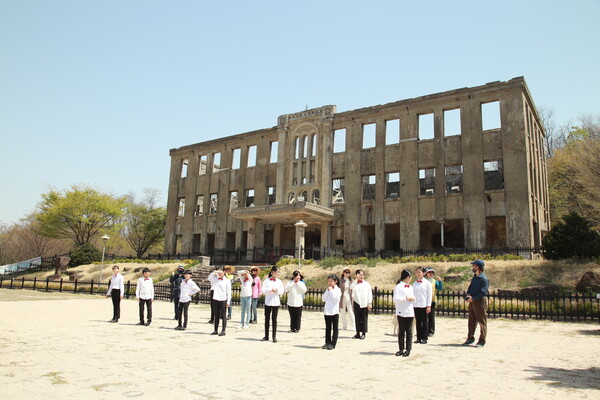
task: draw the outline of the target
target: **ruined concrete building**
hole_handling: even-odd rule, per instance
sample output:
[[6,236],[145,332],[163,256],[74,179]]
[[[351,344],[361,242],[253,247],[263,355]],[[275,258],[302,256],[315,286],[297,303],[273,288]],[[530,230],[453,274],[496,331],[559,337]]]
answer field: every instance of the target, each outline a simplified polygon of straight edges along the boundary
[[278,116],[277,126],[177,148],[170,151],[171,161],[165,252],[209,254],[215,249],[250,249],[254,247],[294,247],[297,243],[297,222],[305,223],[304,244],[348,251],[485,247],[538,247],[543,234],[550,226],[543,127],[524,79],[519,77],[505,82],[497,82],[338,113],[333,105]]

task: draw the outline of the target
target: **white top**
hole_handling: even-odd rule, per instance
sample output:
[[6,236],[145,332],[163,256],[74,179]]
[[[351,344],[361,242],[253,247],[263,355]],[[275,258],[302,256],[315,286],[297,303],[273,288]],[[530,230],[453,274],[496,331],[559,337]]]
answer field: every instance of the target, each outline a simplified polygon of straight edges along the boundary
[[238,271],[238,277],[240,281],[241,285],[241,288],[240,297],[251,297],[252,295],[252,287],[253,279],[249,273],[247,273],[248,278],[244,278],[241,273],[245,271]]
[[[262,294],[265,294],[265,299],[264,304],[268,306],[280,306],[280,296],[284,294],[284,288],[283,284],[281,280],[277,278],[268,278],[264,280],[261,290]],[[275,289],[275,293],[271,292]]]
[[300,279],[297,283],[292,280],[287,282],[285,288],[285,292],[289,293],[287,299],[287,305],[293,307],[299,307],[303,306],[303,301],[304,295],[307,291],[306,284]]
[[213,299],[219,301],[225,301],[229,304],[231,304],[231,281],[226,276],[220,277],[218,276],[216,271],[211,273],[208,278],[212,285],[214,291],[213,295]]
[[119,289],[121,293],[122,294],[119,295],[124,296],[124,278],[122,274],[120,273],[115,274],[117,275],[112,274],[110,284],[106,295],[110,295],[112,290],[115,289]]
[[351,285],[352,295],[353,301],[357,303],[361,308],[366,308],[367,306],[372,304],[372,289],[370,284],[365,280],[361,281],[355,280]]
[[413,286],[414,294],[416,299],[413,306],[416,308],[423,308],[431,306],[432,298],[432,287],[430,282],[423,278],[422,280],[418,280],[414,282]]
[[140,299],[147,300],[154,300],[154,290],[153,281],[151,277],[145,278],[141,276],[138,280],[136,290],[136,297]]
[[339,304],[342,294],[341,290],[336,284],[333,288],[329,287],[325,290],[322,296],[322,300],[325,302],[324,309],[324,315],[328,316],[335,315],[339,314]]
[[403,282],[401,282],[395,286],[393,290],[393,300],[395,304],[396,314],[402,317],[414,317],[414,309],[412,301],[407,300],[408,296],[414,298],[414,292],[412,286]]
[[191,296],[192,296],[200,291],[200,289],[194,281],[190,278],[189,280],[182,280],[180,287],[180,297],[179,302],[185,303],[191,301]]

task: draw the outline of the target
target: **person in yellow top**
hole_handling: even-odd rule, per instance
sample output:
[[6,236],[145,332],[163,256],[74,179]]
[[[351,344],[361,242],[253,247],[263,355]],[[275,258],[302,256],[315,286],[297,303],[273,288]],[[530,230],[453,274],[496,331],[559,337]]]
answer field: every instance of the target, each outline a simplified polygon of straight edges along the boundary
[[425,278],[431,283],[432,287],[432,296],[431,311],[428,315],[428,325],[429,329],[428,336],[433,336],[435,331],[435,308],[437,300],[437,292],[442,291],[443,289],[443,285],[441,277],[435,274],[435,270],[431,267],[427,267],[425,270]]

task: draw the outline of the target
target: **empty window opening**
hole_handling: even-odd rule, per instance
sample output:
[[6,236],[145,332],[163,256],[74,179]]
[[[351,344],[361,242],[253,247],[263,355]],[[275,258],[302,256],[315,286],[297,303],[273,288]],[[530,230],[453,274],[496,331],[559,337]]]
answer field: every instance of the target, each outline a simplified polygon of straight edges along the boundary
[[318,138],[317,134],[313,134],[315,135],[312,135],[312,141],[311,156],[314,157],[317,155],[317,142],[318,142],[317,138]]
[[310,179],[310,183],[314,183],[315,181],[315,160],[311,160],[309,165],[310,171],[309,170]]
[[199,175],[205,175],[207,170],[207,155],[201,155],[199,158]]
[[481,104],[482,130],[488,130],[499,129],[501,128],[500,109],[500,101],[493,101],[495,102],[483,103]]
[[375,193],[376,175],[368,175],[362,177],[362,200],[367,201],[375,200]]
[[400,249],[400,223],[395,223],[393,224],[385,224],[385,239],[384,250],[392,251],[396,251]]
[[445,166],[445,177],[446,193],[462,193],[463,189],[463,170],[462,165],[456,165],[452,166]]
[[276,187],[274,186],[269,186],[268,189],[268,203],[269,205],[277,203],[276,202]]
[[386,181],[385,196],[386,199],[395,199],[399,198],[400,180],[400,174],[396,172],[397,173],[387,173],[385,176]]
[[303,185],[307,184],[307,179],[306,177],[302,177],[301,182],[302,186]]
[[507,244],[506,221],[506,217],[502,216],[494,216],[490,217],[486,217],[486,247],[505,247]]
[[332,204],[343,204],[344,202],[344,178],[340,178],[338,179],[333,179],[332,182]]
[[308,196],[306,191],[302,191],[298,197],[298,201],[306,201],[308,200],[307,197]]
[[184,217],[185,213],[185,198],[179,198],[179,204],[178,213],[178,217]]
[[187,177],[188,171],[188,166],[189,162],[188,159],[183,159],[181,165],[181,178],[183,178]]
[[315,204],[320,204],[320,190],[318,189],[314,189],[312,193],[312,202]]
[[221,161],[221,153],[219,152],[215,152],[217,153],[213,153],[213,167],[212,172],[215,173],[220,171]]
[[346,129],[344,128],[342,129],[338,129],[334,131],[334,153],[336,153],[345,152],[346,146]]
[[196,198],[196,202],[195,213],[193,213],[197,216],[199,216],[203,215],[203,211],[204,197],[203,195],[198,195]]
[[367,124],[363,125],[363,144],[362,148],[364,149],[371,148],[375,147],[376,143],[376,124],[374,123],[370,123],[372,124]]
[[235,149],[233,150],[232,159],[232,169],[239,169],[241,164],[241,149]]
[[308,136],[304,136],[302,142],[303,140],[303,150],[302,157],[305,158],[308,156],[308,144],[309,146],[308,140]]
[[270,163],[277,163],[278,161],[278,141],[273,141],[275,142],[271,142],[270,147]]
[[288,203],[291,204],[295,203],[296,201],[296,196],[294,192],[290,192],[288,195]]
[[294,149],[295,159],[299,159],[300,157],[300,138],[298,137],[297,136],[294,142]]
[[209,214],[215,214],[217,213],[218,205],[218,194],[215,193],[210,195],[210,205]]
[[254,189],[248,189],[246,192],[246,207],[253,207],[255,206],[254,199],[255,194]]
[[503,160],[497,160],[493,161],[484,162],[484,174],[485,190],[499,190],[504,189]]
[[419,132],[419,139],[421,140],[434,139],[434,114],[432,113],[427,114],[419,115],[419,124],[418,128]]
[[[425,249],[454,248],[464,248],[464,220],[460,219],[454,220],[446,220],[443,225],[435,221],[419,221],[420,248]],[[441,230],[444,229],[443,240],[443,245]]]
[[459,135],[461,134],[461,125],[460,112],[460,108],[457,109],[447,110],[444,111],[444,136],[448,136]]
[[230,205],[229,210],[230,212],[238,207],[239,202],[238,191],[231,191],[230,194]]
[[434,167],[429,169],[419,169],[420,196],[430,196],[435,194],[435,171]]
[[400,137],[400,123],[399,119],[395,119],[386,121],[386,140],[385,144],[387,145],[398,144]]
[[256,166],[257,146],[255,145],[248,147],[248,160],[247,167],[252,167]]

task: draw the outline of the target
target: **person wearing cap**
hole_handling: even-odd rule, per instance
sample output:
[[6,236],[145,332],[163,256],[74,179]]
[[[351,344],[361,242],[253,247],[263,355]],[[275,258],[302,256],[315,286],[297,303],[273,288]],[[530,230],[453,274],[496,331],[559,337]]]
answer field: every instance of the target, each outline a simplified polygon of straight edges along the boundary
[[431,311],[428,315],[428,336],[433,336],[435,332],[435,308],[437,300],[437,292],[442,291],[443,289],[443,285],[441,277],[440,277],[435,274],[435,270],[431,267],[427,267],[425,270],[425,274],[424,278],[431,283],[432,287],[432,294]]
[[467,294],[465,299],[468,304],[468,333],[467,340],[462,344],[467,346],[475,342],[474,334],[478,323],[480,327],[480,335],[476,347],[482,347],[486,344],[487,328],[487,297],[489,290],[489,280],[483,271],[485,264],[483,260],[476,260],[471,263],[474,275],[467,290]]
[[179,307],[180,289],[181,281],[185,279],[183,276],[184,268],[182,265],[178,265],[176,273],[172,274],[170,278],[171,290],[172,297],[174,305],[174,315],[175,313],[174,319],[178,321],[179,317],[178,313]]
[[241,318],[241,324],[243,330],[249,328],[251,309],[253,281],[250,274],[247,270],[242,270],[237,272],[239,281],[241,285],[240,290]]
[[[184,278],[180,285],[180,293],[179,304],[178,317],[178,326],[174,329],[179,330],[184,330],[187,328],[188,318],[188,311],[192,296],[200,291],[200,289],[195,282],[191,279],[192,275],[192,270],[185,270],[183,274]],[[183,325],[182,322],[182,316],[183,318]]]
[[[207,277],[213,286],[214,290],[213,296],[215,313],[214,318],[214,330],[210,335],[215,335],[224,336],[227,323],[226,312],[228,307],[231,303],[231,281],[222,270],[216,270]],[[221,332],[218,332],[219,326],[219,320],[222,320],[222,328]]]
[[252,280],[252,292],[251,311],[250,324],[257,324],[257,316],[258,302],[262,292],[262,283],[260,278],[258,275],[259,270],[257,267],[253,267],[250,272]]
[[424,267],[417,267],[415,274],[416,280],[413,285],[413,288],[415,300],[413,305],[414,309],[416,325],[416,333],[417,339],[414,343],[427,344],[428,334],[428,314],[431,313],[432,289],[430,282],[424,279]]
[[303,280],[303,276],[300,270],[295,270],[292,275],[292,279],[287,282],[283,292],[288,293],[287,304],[290,317],[290,333],[298,333],[300,330],[304,295],[307,291],[307,287]]
[[409,356],[412,346],[412,329],[413,319],[415,315],[413,305],[415,298],[413,288],[410,284],[412,274],[408,269],[404,269],[393,291],[393,301],[395,305],[395,312],[398,322],[398,339],[399,351],[394,355],[406,357]]
[[342,324],[342,329],[344,330],[348,329],[348,325],[346,315],[348,315],[348,320],[350,321],[351,329],[349,330],[355,331],[355,318],[353,310],[352,297],[352,293],[350,287],[352,283],[351,274],[351,270],[348,268],[344,268],[341,278],[339,280],[339,287],[342,294],[339,305],[340,317]]

